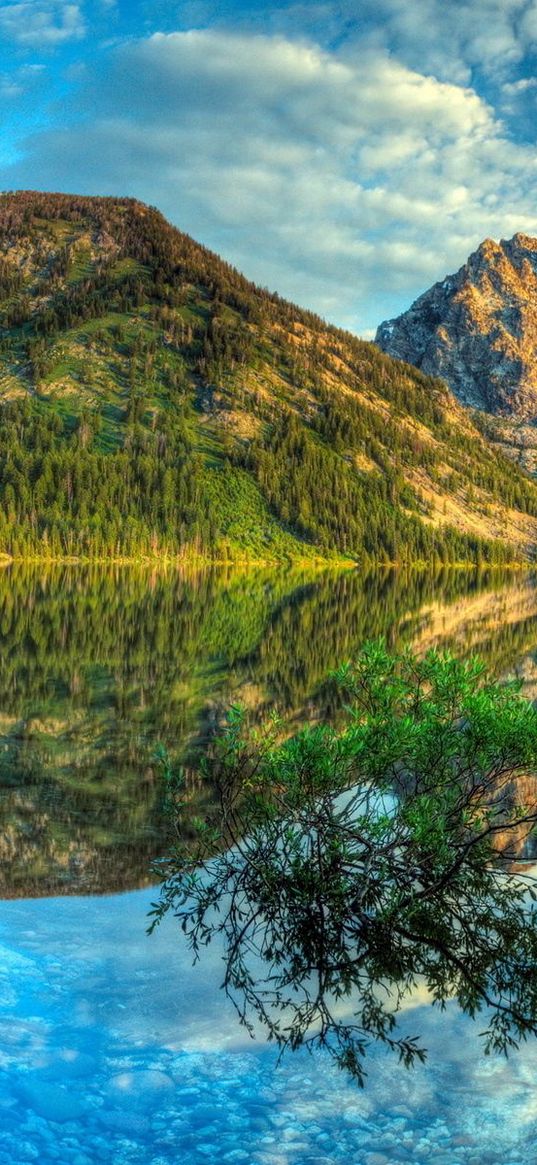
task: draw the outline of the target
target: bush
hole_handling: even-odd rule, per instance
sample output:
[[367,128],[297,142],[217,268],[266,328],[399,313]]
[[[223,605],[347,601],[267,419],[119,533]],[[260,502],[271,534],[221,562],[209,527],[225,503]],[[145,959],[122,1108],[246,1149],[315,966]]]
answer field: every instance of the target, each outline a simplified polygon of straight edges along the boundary
[[517,858],[537,821],[537,801],[523,805],[518,787],[534,787],[537,759],[537,710],[519,695],[518,685],[494,682],[477,659],[466,662],[432,651],[420,660],[410,650],[393,656],[381,641],[366,646],[354,664],[341,667],[336,678],[349,697],[343,726],[310,726],[283,742],[278,722],[250,731],[240,708],[230,709],[226,730],[207,753],[202,766],[219,793],[219,812],[196,824],[195,843],[180,841],[184,814],[179,781],[169,783],[178,840],[165,861],[160,901],[154,906],[151,929],[169,909],[177,916],[196,956],[217,935],[224,944],[225,988],[250,1031],[257,1017],[282,1049],[323,1045],[362,1085],[366,1050],[376,1040],[394,1050],[407,1067],[426,1055],[418,1040],[400,1035],[396,1015],[418,983],[425,985],[435,1006],[453,999],[470,1018],[484,1011],[484,1051],[507,1052],[530,1034],[537,1034],[537,919],[531,878]]

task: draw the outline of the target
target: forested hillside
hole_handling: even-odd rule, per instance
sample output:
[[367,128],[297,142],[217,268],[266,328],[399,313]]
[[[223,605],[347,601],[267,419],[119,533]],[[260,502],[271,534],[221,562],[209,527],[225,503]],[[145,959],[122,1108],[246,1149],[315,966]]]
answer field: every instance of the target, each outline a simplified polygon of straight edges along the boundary
[[198,556],[215,560],[344,557],[359,561],[504,561],[532,556],[537,537],[537,485],[489,444],[442,384],[384,355],[377,349],[252,285],[224,262],[169,225],[157,211],[134,201],[21,192],[0,197],[0,553],[16,557],[79,557]]

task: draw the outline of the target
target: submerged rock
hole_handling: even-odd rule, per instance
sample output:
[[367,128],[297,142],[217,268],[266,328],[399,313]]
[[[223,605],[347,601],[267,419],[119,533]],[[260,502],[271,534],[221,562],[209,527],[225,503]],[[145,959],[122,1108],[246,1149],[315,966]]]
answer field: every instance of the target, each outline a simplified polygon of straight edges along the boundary
[[59,1123],[66,1123],[80,1118],[84,1112],[85,1108],[84,1102],[71,1092],[58,1085],[49,1084],[40,1080],[35,1082],[25,1081],[20,1084],[17,1091],[23,1104],[48,1121]]
[[122,1109],[104,1109],[99,1112],[99,1121],[103,1126],[111,1131],[115,1131],[133,1136],[145,1135],[150,1129],[150,1123],[149,1118],[139,1113],[129,1112]]
[[174,1092],[174,1085],[172,1079],[162,1071],[140,1069],[132,1072],[126,1072],[113,1076],[109,1081],[105,1090],[106,1097],[114,1103],[126,1105],[131,1108],[144,1110],[155,1106],[168,1094]]

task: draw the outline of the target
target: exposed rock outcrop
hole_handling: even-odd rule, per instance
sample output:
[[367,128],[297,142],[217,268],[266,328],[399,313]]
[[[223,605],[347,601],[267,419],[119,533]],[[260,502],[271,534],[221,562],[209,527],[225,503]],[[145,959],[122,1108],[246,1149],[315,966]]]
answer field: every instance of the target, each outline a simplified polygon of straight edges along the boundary
[[377,330],[376,342],[383,351],[414,365],[427,374],[443,378],[463,403],[496,414],[531,421],[537,419],[537,239],[518,233],[513,239],[499,243],[486,239],[457,273],[437,283],[414,302],[408,311],[395,319],[382,323]]

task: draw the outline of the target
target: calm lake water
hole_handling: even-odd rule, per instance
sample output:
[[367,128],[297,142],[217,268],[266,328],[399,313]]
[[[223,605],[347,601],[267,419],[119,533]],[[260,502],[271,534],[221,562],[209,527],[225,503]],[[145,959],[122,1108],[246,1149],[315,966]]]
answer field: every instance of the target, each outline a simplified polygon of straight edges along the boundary
[[530,697],[537,698],[537,588],[534,579],[451,572],[436,575],[266,572],[216,572],[185,576],[124,569],[107,573],[74,568],[6,570],[0,581],[0,1165],[31,1161],[92,1165],[98,1162],[189,1165],[204,1161],[259,1165],[399,1165],[424,1161],[441,1165],[537,1162],[537,1046],[529,1045],[508,1061],[482,1057],[474,1028],[449,1008],[439,1015],[417,999],[403,1018],[410,1034],[423,1033],[430,1062],[408,1073],[380,1052],[371,1058],[369,1083],[363,1095],[322,1057],[289,1056],[278,1066],[272,1049],[246,1038],[219,989],[223,969],[217,949],[194,968],[171,920],[149,939],[145,933],[147,910],[155,895],[149,866],[165,845],[163,790],[153,755],[159,741],[186,766],[193,812],[211,796],[197,776],[195,748],[213,733],[230,701],[242,701],[253,718],[275,706],[293,724],[337,713],[338,697],[327,675],[367,638],[384,634],[389,642],[479,650],[499,674],[518,672]]

